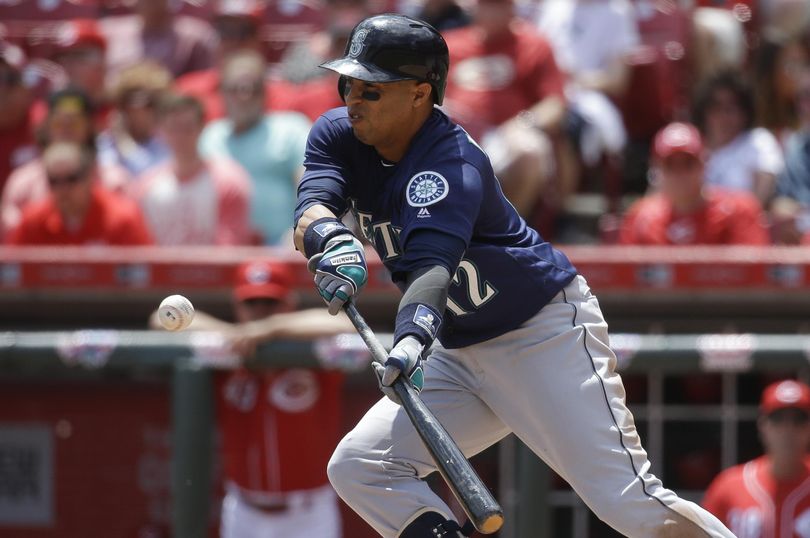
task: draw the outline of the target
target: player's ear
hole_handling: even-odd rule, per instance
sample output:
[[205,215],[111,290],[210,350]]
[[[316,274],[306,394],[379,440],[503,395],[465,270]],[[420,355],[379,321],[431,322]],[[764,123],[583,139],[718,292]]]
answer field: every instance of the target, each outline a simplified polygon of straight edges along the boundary
[[426,100],[432,103],[432,87],[429,83],[425,82],[419,82],[414,86],[413,99],[413,103],[415,107],[421,106]]

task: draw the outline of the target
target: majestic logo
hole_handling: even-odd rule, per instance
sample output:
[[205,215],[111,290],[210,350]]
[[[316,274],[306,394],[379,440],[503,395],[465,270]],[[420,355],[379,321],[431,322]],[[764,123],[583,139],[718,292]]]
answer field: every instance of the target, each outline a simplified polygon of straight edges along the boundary
[[365,39],[368,34],[368,30],[361,29],[353,36],[348,55],[353,58],[356,58],[361,52],[363,48]]
[[424,207],[435,203],[446,197],[449,192],[449,186],[447,181],[443,176],[436,172],[430,171],[424,171],[418,173],[412,177],[406,187],[408,204],[414,207]]

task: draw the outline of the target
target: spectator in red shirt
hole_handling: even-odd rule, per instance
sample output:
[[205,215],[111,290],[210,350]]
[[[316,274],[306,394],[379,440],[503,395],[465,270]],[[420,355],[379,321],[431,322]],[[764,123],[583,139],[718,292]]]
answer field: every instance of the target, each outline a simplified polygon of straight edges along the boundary
[[137,180],[133,193],[142,208],[148,226],[157,244],[166,245],[228,245],[249,244],[252,236],[249,220],[250,179],[246,171],[236,163],[223,157],[201,158],[198,152],[198,140],[204,126],[204,112],[201,103],[192,96],[170,95],[165,98],[160,109],[160,131],[171,152],[169,160],[149,170]]
[[[235,369],[219,371],[215,377],[217,418],[222,435],[222,465],[227,489],[222,508],[220,536],[226,538],[284,537],[289,538],[337,538],[342,535],[336,494],[327,481],[326,465],[340,436],[342,374],[336,370],[296,368],[261,370],[242,364],[242,359],[251,359],[258,344],[279,339],[307,341],[354,331],[346,315],[330,316],[323,307],[296,311],[289,272],[284,265],[267,260],[245,262],[237,270],[233,298],[235,323],[230,323],[198,311],[189,329],[221,332],[227,337],[233,350],[240,358]],[[161,327],[154,313],[149,322],[153,328]]]
[[645,196],[629,209],[621,225],[620,242],[626,244],[657,245],[732,244],[767,245],[770,239],[764,226],[765,216],[757,199],[750,193],[742,191],[728,191],[704,185],[704,149],[700,133],[692,124],[673,123],[660,130],[654,141],[654,168],[657,190]]
[[803,537],[810,536],[810,461],[807,454],[810,443],[810,388],[804,383],[792,380],[785,380],[769,385],[763,392],[760,407],[760,416],[757,423],[765,454],[758,458],[725,470],[716,477],[707,490],[702,505],[720,519],[738,538]]
[[558,68],[550,44],[530,24],[515,16],[513,0],[479,0],[473,13],[473,25],[446,32],[445,36],[450,52],[450,65],[444,109],[480,143],[489,156],[506,195],[524,217],[528,217],[540,197],[556,207],[572,181],[552,144],[552,139],[561,144],[563,139],[559,136],[566,109],[564,94],[564,76]]
[[175,77],[195,71],[210,68],[213,62],[216,35],[208,23],[200,19],[182,15],[176,16],[172,14],[168,0],[136,0],[134,14],[102,19],[100,24],[102,32],[107,36],[108,41],[107,62],[108,68],[113,76],[124,68],[144,59],[151,59],[164,65]]
[[[40,148],[46,147],[55,142],[71,142],[83,145],[91,151],[95,153],[95,134],[92,121],[94,109],[88,97],[81,91],[70,88],[53,93],[50,97],[48,104],[48,114],[38,131],[37,135]],[[0,232],[9,230],[17,225],[23,208],[28,204],[46,197],[49,191],[46,174],[41,159],[37,158],[14,170],[10,175],[4,187],[0,201]],[[118,165],[101,163],[97,167],[97,172],[93,175],[99,178],[105,186],[113,190],[124,190],[130,181],[130,175]]]
[[31,112],[32,95],[30,90],[23,81],[22,71],[26,57],[20,48],[0,40],[0,103],[3,103],[3,112],[0,116],[0,193],[12,169],[20,166],[35,158],[38,152],[34,140],[34,125]]
[[93,181],[93,154],[89,149],[74,143],[54,143],[45,150],[42,159],[50,191],[46,199],[27,208],[24,212],[19,225],[9,233],[5,242],[16,245],[146,245],[152,243],[139,209],[135,203],[110,192]]

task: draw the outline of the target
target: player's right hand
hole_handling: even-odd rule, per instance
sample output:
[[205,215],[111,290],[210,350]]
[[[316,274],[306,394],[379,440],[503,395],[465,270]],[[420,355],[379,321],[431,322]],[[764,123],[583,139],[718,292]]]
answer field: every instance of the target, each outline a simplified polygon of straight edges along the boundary
[[324,251],[311,257],[308,263],[309,270],[315,274],[315,283],[319,293],[328,305],[329,314],[336,315],[351,297],[357,295],[362,287],[367,282],[368,274],[363,246],[357,238],[350,234],[343,234],[330,239],[324,247]]
[[398,376],[404,372],[410,379],[415,389],[420,392],[424,385],[424,374],[422,364],[422,354],[425,346],[412,336],[405,336],[391,350],[384,366],[377,363],[373,363],[379,379],[381,389],[386,396],[397,404],[401,403],[391,387]]

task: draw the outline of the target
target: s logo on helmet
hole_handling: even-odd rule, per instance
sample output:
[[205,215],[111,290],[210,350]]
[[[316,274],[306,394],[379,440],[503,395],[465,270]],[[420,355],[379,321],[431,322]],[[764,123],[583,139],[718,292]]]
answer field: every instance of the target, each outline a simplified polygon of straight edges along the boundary
[[361,29],[353,36],[348,55],[353,58],[358,56],[361,52],[364,45],[364,41],[368,34],[368,30]]
[[439,173],[432,171],[424,171],[416,174],[409,181],[406,188],[408,204],[414,207],[423,207],[431,205],[445,198],[449,192],[449,186],[447,180]]

